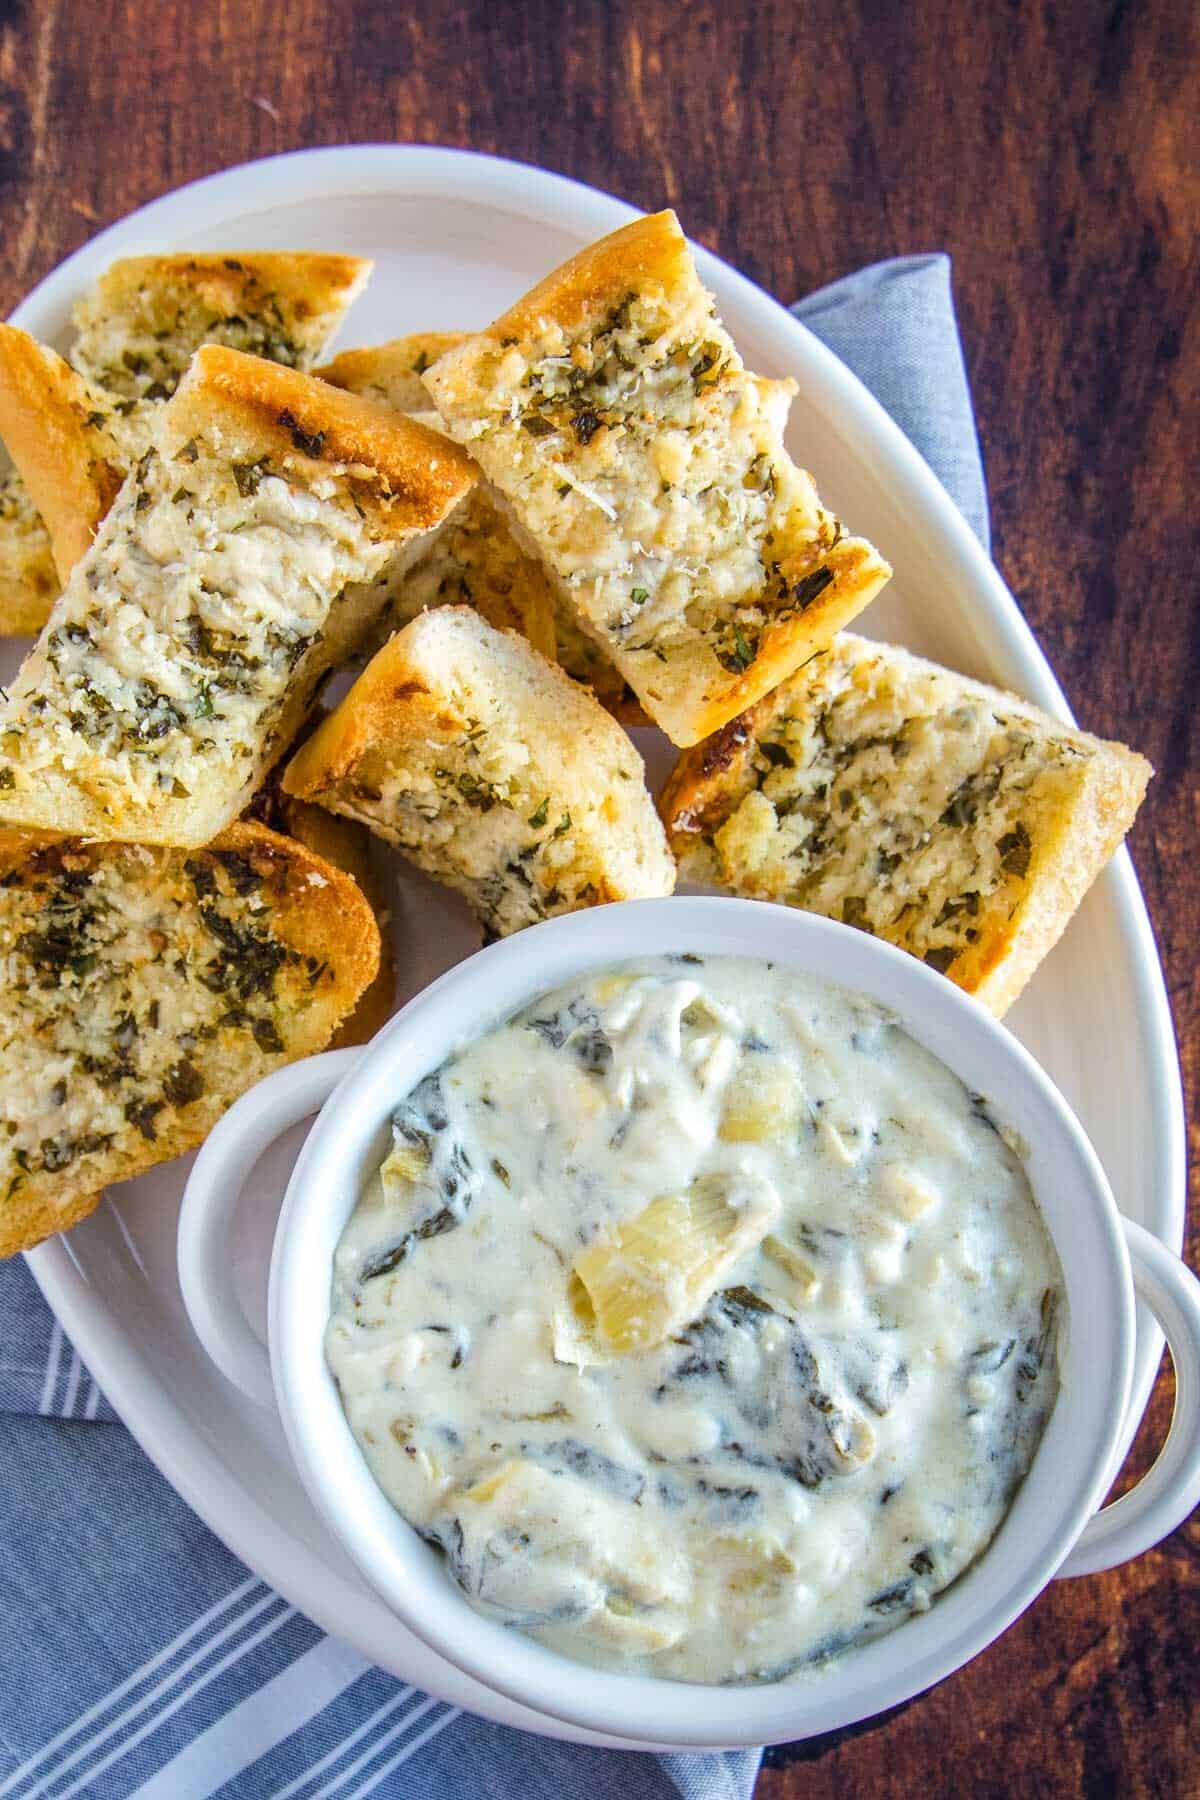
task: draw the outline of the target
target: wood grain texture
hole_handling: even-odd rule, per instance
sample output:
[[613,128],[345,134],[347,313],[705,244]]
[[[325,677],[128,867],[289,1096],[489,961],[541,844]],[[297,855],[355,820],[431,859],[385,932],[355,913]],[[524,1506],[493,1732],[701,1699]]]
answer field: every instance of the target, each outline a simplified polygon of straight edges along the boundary
[[[938,248],[949,249],[992,494],[997,558],[1086,726],[1137,744],[1160,769],[1132,841],[1166,964],[1195,1128],[1200,1056],[1200,870],[1193,850],[1200,821],[1198,514],[1191,492],[1200,458],[1200,171],[1198,14],[1188,0],[997,0],[985,7],[954,0],[691,0],[691,4],[462,0],[433,3],[217,0],[170,8],[140,0],[0,0],[0,305],[5,310],[96,229],[173,186],[240,160],[302,146],[366,139],[456,144],[544,164],[648,206],[676,205],[689,231],[785,300],[873,258]],[[1004,1639],[970,1668],[883,1722],[776,1755],[759,1783],[762,1800],[840,1796],[1184,1796],[1199,1793],[1200,1528],[1196,1522],[1123,1571],[1053,1587]],[[1130,1472],[1147,1462],[1170,1417],[1170,1382],[1162,1379]]]

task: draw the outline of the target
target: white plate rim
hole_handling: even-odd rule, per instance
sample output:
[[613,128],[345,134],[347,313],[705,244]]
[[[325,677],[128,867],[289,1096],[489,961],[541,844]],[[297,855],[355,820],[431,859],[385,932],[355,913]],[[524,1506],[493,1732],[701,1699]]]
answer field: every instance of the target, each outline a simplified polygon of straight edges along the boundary
[[[114,223],[58,265],[12,313],[13,323],[48,335],[79,290],[117,256],[158,249],[265,200],[278,204],[381,193],[490,202],[589,239],[638,216],[638,207],[543,168],[466,150],[429,146],[366,144],[293,151],[218,172],[174,190]],[[354,1592],[312,1552],[280,1533],[268,1512],[206,1452],[202,1436],[173,1405],[147,1365],[113,1327],[100,1298],[80,1267],[67,1239],[58,1237],[28,1255],[29,1267],[76,1349],[141,1447],[191,1507],[237,1556],[317,1624],[379,1662],[370,1632],[355,1632],[355,1608],[338,1604],[338,1591]],[[835,396],[851,444],[886,469],[891,486],[923,515],[948,565],[980,594],[992,651],[1005,680],[1053,715],[1073,723],[1072,713],[1039,645],[995,567],[929,465],[855,375],[781,304],[710,252],[695,245],[698,265],[707,285],[736,299],[782,346],[796,371]],[[1165,981],[1145,903],[1127,850],[1122,848],[1102,877],[1130,953],[1134,1007],[1152,1062],[1153,1126],[1161,1157],[1156,1234],[1176,1253],[1182,1246],[1186,1204],[1186,1126],[1179,1063]],[[444,1665],[441,1697],[503,1722],[577,1740],[645,1749],[647,1745],[570,1730],[511,1707]],[[1134,1379],[1115,1474],[1146,1408],[1162,1349],[1161,1333],[1139,1327]]]

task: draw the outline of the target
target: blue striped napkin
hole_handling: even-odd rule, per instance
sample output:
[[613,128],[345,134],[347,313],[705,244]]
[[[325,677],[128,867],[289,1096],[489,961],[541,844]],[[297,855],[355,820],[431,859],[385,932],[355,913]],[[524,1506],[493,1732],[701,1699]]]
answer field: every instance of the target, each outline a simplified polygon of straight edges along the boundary
[[[570,1746],[485,1723],[397,1682],[318,1629],[242,1566],[190,1511],[124,1431],[18,1258],[0,1270],[0,1800],[64,1800],[81,1792],[100,1800],[260,1800],[362,1800],[369,1794],[416,1800],[595,1800],[598,1795],[630,1800],[746,1800],[756,1779],[758,1752],[653,1757]],[[800,302],[794,311],[863,378],[930,462],[982,540],[987,543],[986,491],[944,255],[889,260],[846,278]]]

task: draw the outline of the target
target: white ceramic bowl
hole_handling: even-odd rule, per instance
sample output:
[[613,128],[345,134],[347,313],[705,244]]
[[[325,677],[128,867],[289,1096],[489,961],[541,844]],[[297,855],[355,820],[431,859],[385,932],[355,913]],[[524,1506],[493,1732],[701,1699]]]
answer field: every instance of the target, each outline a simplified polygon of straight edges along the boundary
[[[417,1636],[487,1686],[559,1720],[652,1745],[732,1746],[795,1739],[845,1725],[896,1704],[944,1677],[993,1641],[1056,1573],[1084,1573],[1119,1562],[1158,1541],[1200,1498],[1200,1283],[1155,1238],[1119,1216],[1099,1162],[1064,1100],[1021,1045],[977,1004],[915,959],[847,927],[782,907],[730,899],[680,897],[606,907],[554,920],[491,946],[444,975],[389,1023],[365,1052],[336,1052],[276,1073],[240,1100],[210,1136],[191,1173],[180,1223],[180,1277],[197,1335],[226,1375],[267,1404],[274,1395],[302,1482],[370,1582]],[[990,1549],[922,1616],[805,1679],[751,1687],[706,1687],[596,1670],[571,1662],[474,1612],[450,1579],[440,1556],[417,1536],[379,1490],[350,1431],[323,1350],[334,1248],[366,1178],[385,1154],[396,1102],[454,1050],[547,990],[579,975],[644,955],[680,951],[761,958],[838,983],[888,1006],[913,1036],[946,1062],[1028,1146],[1026,1169],[1063,1266],[1068,1305],[1060,1394],[1034,1463]],[[243,1175],[272,1138],[325,1101],[296,1164],[275,1236],[269,1303],[270,1369],[232,1294],[226,1250],[228,1219]],[[1171,1438],[1148,1478],[1095,1519],[1118,1443],[1132,1373],[1135,1283],[1166,1331],[1176,1364],[1178,1397]]]

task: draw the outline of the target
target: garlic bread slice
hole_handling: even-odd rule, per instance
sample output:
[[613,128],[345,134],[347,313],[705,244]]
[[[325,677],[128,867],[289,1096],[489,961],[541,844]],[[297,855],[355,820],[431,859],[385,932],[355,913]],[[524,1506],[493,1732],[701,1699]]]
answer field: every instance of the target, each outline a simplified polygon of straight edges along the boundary
[[1001,1015],[1016,998],[1131,825],[1152,770],[1138,753],[1061,724],[1028,703],[889,646],[842,633],[828,650],[719,733],[680,757],[659,806],[683,875],[748,897],[783,902],[856,925],[918,956]]
[[306,714],[323,679],[370,637],[388,602],[391,582],[474,485],[475,467],[455,445],[404,416],[341,392],[314,378],[223,347],[207,346],[156,422],[153,444],[132,471],[87,556],[76,565],[50,619],[0,707],[0,819],[11,825],[160,844],[204,844],[233,821]]
[[372,266],[368,260],[337,254],[294,252],[233,252],[132,257],[114,263],[73,311],[76,334],[71,363],[106,393],[127,402],[164,400],[174,392],[199,346],[216,343],[307,373],[321,357],[347,311],[366,286]]
[[675,870],[645,785],[642,761],[625,733],[597,703],[513,632],[498,632],[468,608],[443,608],[421,614],[378,653],[341,704],[287,766],[283,790],[364,822],[434,878],[462,893],[487,930],[501,936],[549,916],[608,901],[671,893]]
[[[37,634],[64,579],[86,548],[130,467],[149,446],[156,404],[172,394],[196,349],[206,342],[220,342],[306,371],[324,351],[350,304],[364,288],[372,265],[357,258],[309,252],[125,258],[111,267],[74,311],[78,335],[69,359],[76,381],[67,381],[61,360],[21,333],[0,348],[0,434],[17,466],[0,495],[0,633]],[[48,564],[36,522],[43,513],[54,547],[58,576]],[[47,365],[31,394],[21,389],[23,366],[25,388],[40,356]]]
[[10,833],[0,834],[0,948],[7,973],[0,1001],[0,1257],[28,1248],[92,1211],[105,1184],[125,1180],[198,1144],[234,1099],[275,1067],[322,1049],[376,975],[380,940],[371,909],[352,880],[321,857],[257,824],[239,822],[210,845],[191,851]]
[[525,539],[551,568],[582,629],[605,650],[651,717],[681,746],[697,742],[770,690],[868,604],[891,572],[869,543],[846,534],[785,450],[782,435],[794,385],[748,374],[701,281],[673,212],[636,220],[574,257],[490,326],[441,357],[423,377],[443,422],[505,498]]

